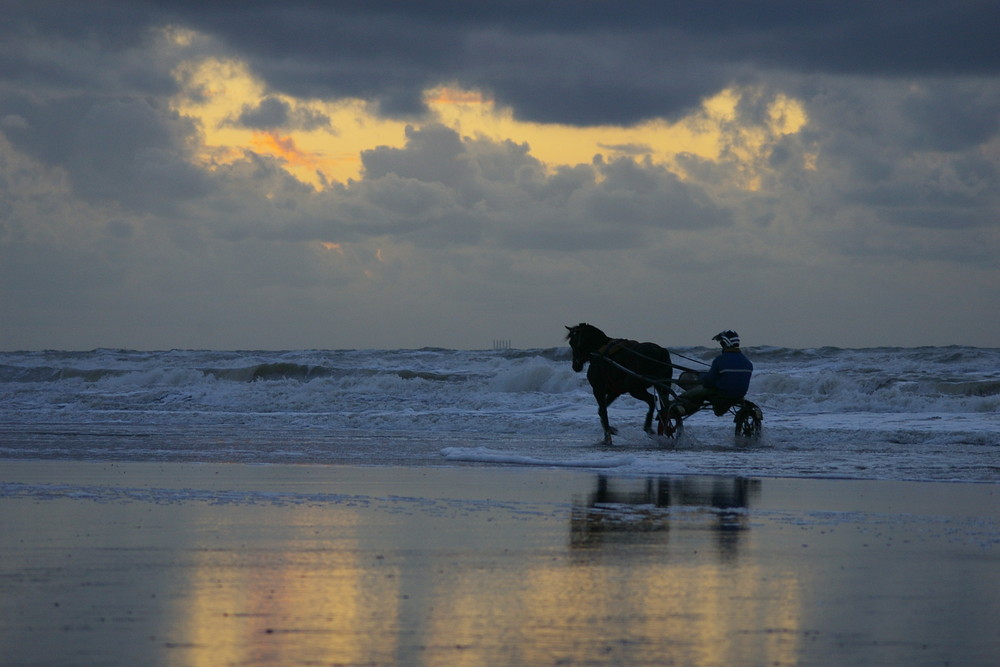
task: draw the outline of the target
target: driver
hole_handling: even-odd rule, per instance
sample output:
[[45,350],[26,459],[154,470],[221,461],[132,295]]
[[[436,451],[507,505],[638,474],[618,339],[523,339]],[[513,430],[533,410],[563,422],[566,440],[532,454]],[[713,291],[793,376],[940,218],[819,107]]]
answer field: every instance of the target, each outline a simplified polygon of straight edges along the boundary
[[700,374],[700,384],[680,394],[677,401],[669,410],[678,417],[693,414],[699,410],[706,401],[711,404],[715,413],[720,416],[745,396],[749,387],[753,365],[740,349],[740,338],[737,332],[729,329],[714,336],[712,340],[719,342],[722,348],[722,353],[714,359],[709,370]]

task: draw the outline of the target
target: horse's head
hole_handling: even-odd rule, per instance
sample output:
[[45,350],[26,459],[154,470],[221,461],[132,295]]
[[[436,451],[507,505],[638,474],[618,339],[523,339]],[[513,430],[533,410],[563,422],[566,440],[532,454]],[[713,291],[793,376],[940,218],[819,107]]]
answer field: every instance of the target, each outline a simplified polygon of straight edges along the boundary
[[573,353],[572,367],[575,372],[580,372],[589,360],[592,353],[610,340],[599,328],[586,323],[582,323],[572,327],[567,326],[568,333],[566,337]]

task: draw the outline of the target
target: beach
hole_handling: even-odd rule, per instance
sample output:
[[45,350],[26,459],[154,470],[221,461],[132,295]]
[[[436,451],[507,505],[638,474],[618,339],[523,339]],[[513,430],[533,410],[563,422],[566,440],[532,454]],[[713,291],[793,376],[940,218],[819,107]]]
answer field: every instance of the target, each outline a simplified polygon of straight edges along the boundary
[[631,476],[544,467],[311,465],[4,460],[0,477],[0,659],[4,665],[553,665],[914,664],[993,665],[1000,661],[1000,487],[993,484],[707,476]]

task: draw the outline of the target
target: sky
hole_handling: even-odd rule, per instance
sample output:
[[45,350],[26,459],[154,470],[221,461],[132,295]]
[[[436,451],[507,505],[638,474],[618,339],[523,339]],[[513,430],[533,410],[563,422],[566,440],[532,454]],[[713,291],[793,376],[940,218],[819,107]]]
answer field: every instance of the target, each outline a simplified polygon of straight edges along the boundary
[[0,349],[198,349],[489,348],[499,338],[518,348],[564,346],[564,326],[588,321],[615,337],[654,341],[664,346],[707,345],[720,329],[737,329],[746,346],[837,347],[956,345],[1000,347],[1000,2],[916,0],[906,2],[489,0],[447,1],[0,1]]

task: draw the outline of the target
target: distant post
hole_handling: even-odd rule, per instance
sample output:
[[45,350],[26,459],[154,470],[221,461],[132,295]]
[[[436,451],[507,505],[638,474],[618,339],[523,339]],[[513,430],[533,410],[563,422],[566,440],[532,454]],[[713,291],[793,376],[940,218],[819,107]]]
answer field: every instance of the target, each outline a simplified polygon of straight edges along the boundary
[[503,350],[507,350],[511,349],[511,339],[493,339],[493,350],[496,351]]

